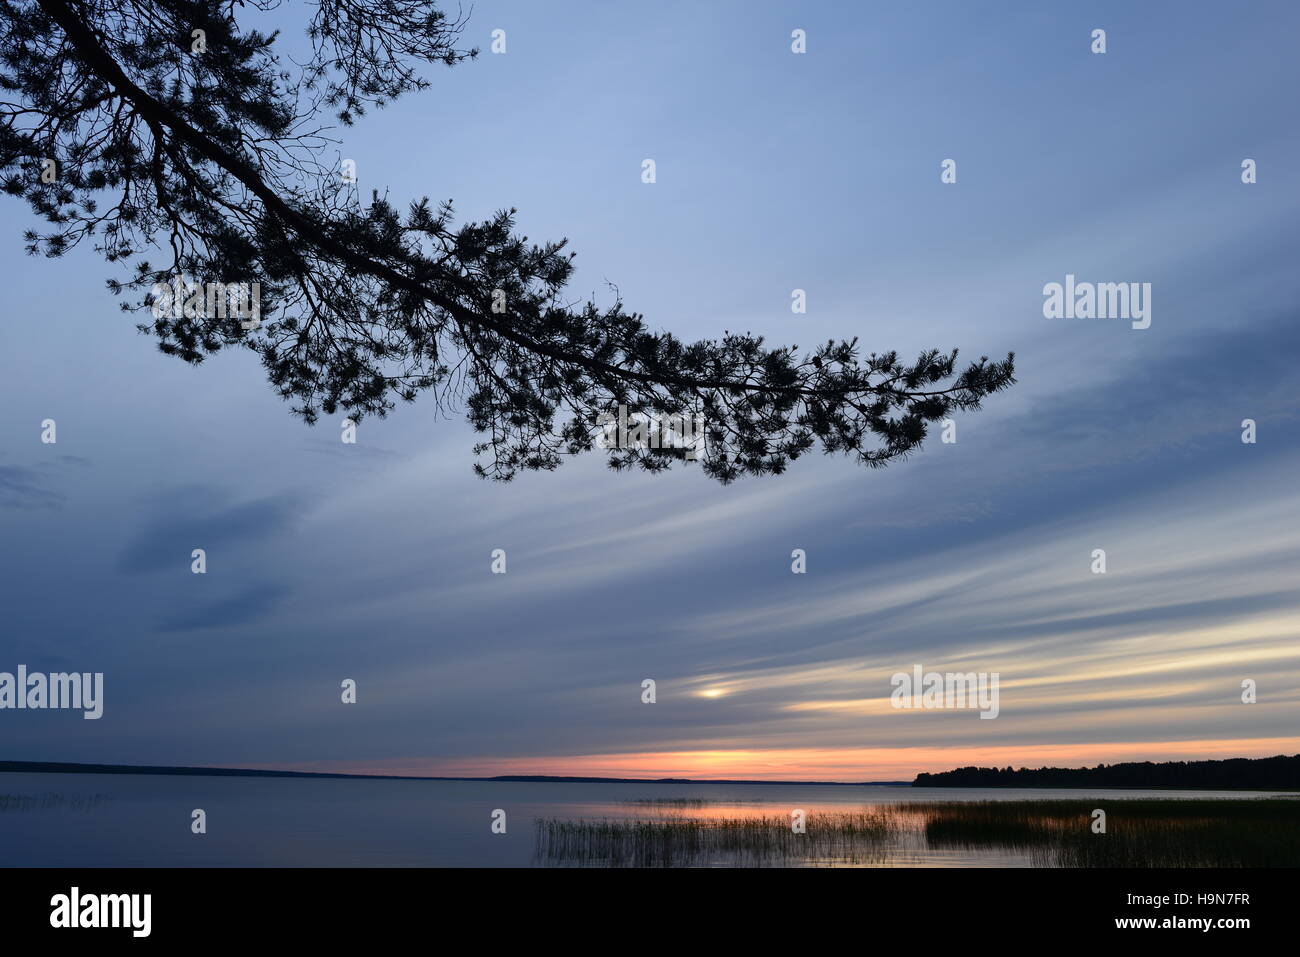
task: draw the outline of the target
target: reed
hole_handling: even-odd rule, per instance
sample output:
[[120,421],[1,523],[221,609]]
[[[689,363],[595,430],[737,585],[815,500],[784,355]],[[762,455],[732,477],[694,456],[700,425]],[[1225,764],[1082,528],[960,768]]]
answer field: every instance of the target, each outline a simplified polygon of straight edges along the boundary
[[536,823],[536,856],[540,862],[574,865],[648,867],[742,865],[757,866],[838,861],[853,863],[882,863],[887,849],[882,845],[892,831],[887,815],[874,811],[840,813],[807,815],[806,833],[794,833],[789,816],[761,816],[725,818],[674,816],[649,819],[597,820],[540,819]]
[[[926,851],[962,849],[1002,856],[1012,850],[1034,866],[1080,868],[1101,867],[1263,867],[1300,865],[1300,801],[1293,799],[1087,799],[954,802],[903,802],[848,811],[808,812],[805,833],[794,833],[788,815],[759,815],[730,817],[692,816],[689,811],[706,805],[693,799],[644,802],[669,807],[669,814],[652,818],[584,820],[544,819],[536,821],[536,857],[540,863],[576,866],[793,866],[849,864],[886,865],[904,860],[924,861]],[[1106,810],[1106,833],[1092,831],[1093,810]]]
[[[1060,867],[1263,867],[1300,865],[1300,802],[1293,799],[1159,799],[946,802],[913,806],[925,816],[925,839],[931,848],[1008,848],[1028,850],[1034,865]],[[1106,833],[1094,833],[1091,826],[1094,809],[1106,811]]]

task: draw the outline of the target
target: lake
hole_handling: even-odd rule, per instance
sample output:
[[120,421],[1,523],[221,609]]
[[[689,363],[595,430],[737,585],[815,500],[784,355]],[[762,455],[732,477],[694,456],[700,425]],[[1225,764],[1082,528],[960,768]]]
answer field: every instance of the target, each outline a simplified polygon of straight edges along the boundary
[[[947,838],[923,809],[937,802],[1070,801],[1100,804],[1114,817],[1112,802],[1139,799],[1239,800],[1266,797],[1266,792],[1002,789],[922,789],[892,786],[576,783],[310,779],[143,775],[0,773],[0,866],[327,866],[562,866],[616,863],[754,864],[981,867],[1029,866],[1037,862],[1032,844],[1015,837],[988,839]],[[835,841],[799,843],[788,825],[794,808],[806,812],[811,835],[824,835],[824,822],[843,821]],[[753,833],[775,833],[781,848],[754,856],[744,841]],[[660,852],[666,840],[686,858],[641,858],[648,839]],[[191,834],[191,812],[198,807],[206,812],[207,834]],[[493,811],[505,810],[505,834],[492,833]]]

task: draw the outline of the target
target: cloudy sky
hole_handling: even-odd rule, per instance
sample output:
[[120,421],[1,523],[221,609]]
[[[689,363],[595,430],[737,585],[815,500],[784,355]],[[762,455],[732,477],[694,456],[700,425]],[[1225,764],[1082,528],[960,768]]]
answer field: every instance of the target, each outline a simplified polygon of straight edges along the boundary
[[[305,427],[271,391],[251,354],[224,353],[197,370],[158,353],[103,287],[113,269],[88,252],[49,262],[22,255],[27,207],[7,199],[0,264],[8,306],[0,331],[0,670],[103,671],[104,718],[54,711],[0,713],[0,758],[461,774],[536,773],[875,780],[968,764],[1039,765],[1300,752],[1300,423],[1297,419],[1300,169],[1294,3],[881,4],[689,2],[646,5],[478,1],[465,37],[485,53],[341,135],[340,155],[356,159],[362,192],[453,200],[465,219],[513,205],[533,240],[567,236],[578,253],[574,292],[608,298],[608,282],[651,323],[692,339],[744,329],[799,346],[858,335],[867,349],[959,348],[966,357],[1017,352],[1019,384],[957,421],[957,438],[880,472],[821,456],[801,457],[786,475],[719,487],[690,468],[658,476],[612,474],[595,455],[503,486],[473,478],[470,429],[421,403],[362,425],[356,445],[342,444],[337,421]],[[891,709],[891,674],[923,668],[1000,674],[1001,715]],[[1044,283],[1081,280],[1152,283],[1152,324],[1043,318]],[[191,549],[207,550],[208,574],[190,574]],[[506,30],[507,54],[486,53],[494,28]],[[358,704],[340,703],[342,679],[357,680]],[[292,2],[277,17],[296,32],[302,9]],[[790,53],[792,29],[807,30],[808,53]],[[1107,53],[1090,53],[1090,31],[1107,30]],[[955,159],[958,183],[940,184],[940,162]],[[1242,159],[1257,160],[1258,183],[1241,183]],[[794,288],[807,290],[808,314],[790,312]],[[57,420],[57,445],[39,441],[45,418]],[[507,550],[508,573],[490,574],[495,548]],[[1242,680],[1258,682],[1258,703],[1241,703]],[[657,161],[657,183],[640,182],[642,159]],[[807,574],[791,574],[794,548],[806,550]],[[641,703],[644,678],[657,681],[657,703]],[[1257,443],[1241,442],[1244,418],[1257,421]]]

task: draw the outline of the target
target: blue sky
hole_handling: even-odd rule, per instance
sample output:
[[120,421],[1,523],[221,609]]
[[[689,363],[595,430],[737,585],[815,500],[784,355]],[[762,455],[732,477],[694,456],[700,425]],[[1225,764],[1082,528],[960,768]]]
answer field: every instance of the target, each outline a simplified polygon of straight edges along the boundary
[[[567,236],[578,254],[573,293],[607,299],[609,282],[651,323],[692,339],[743,329],[798,345],[859,335],[866,349],[958,348],[968,357],[1017,351],[1019,384],[958,421],[957,438],[880,472],[822,456],[802,457],[786,475],[717,487],[690,468],[659,477],[611,474],[595,456],[501,486],[472,477],[469,427],[421,402],[361,426],[357,445],[342,445],[337,421],[304,427],[274,395],[250,354],[225,353],[195,369],[157,353],[103,287],[113,269],[85,251],[52,262],[23,256],[27,208],[9,201],[0,267],[10,307],[0,330],[0,593],[6,610],[0,669],[104,671],[104,718],[52,712],[0,714],[4,758],[481,773],[523,771],[874,779],[968,763],[1031,764],[1299,752],[1300,658],[1297,312],[1300,193],[1295,4],[788,3],[553,4],[477,2],[464,41],[484,49],[477,61],[429,72],[433,86],[340,132],[339,156],[356,159],[362,194],[453,199],[463,219],[518,206],[520,229],[536,241]],[[890,674],[914,666],[1001,674],[1000,717],[890,710]],[[1043,318],[1043,286],[1065,278],[1152,283],[1153,324]],[[296,35],[303,9],[288,3],[274,18]],[[491,549],[507,550],[508,574],[489,574]],[[358,704],[340,704],[339,681],[358,681]],[[189,573],[194,547],[208,550],[208,574]],[[790,574],[791,549],[807,550],[808,574]],[[1240,703],[1242,679],[1258,681],[1259,703]],[[44,418],[58,421],[57,445],[39,443]],[[790,313],[793,288],[807,290],[808,314]],[[494,28],[506,30],[507,54],[487,52]],[[792,29],[807,30],[808,53],[790,53]],[[1107,550],[1107,574],[1090,573],[1092,549]],[[642,679],[658,681],[658,702],[641,704]],[[957,184],[939,183],[945,158],[957,160]],[[1239,441],[1246,417],[1258,421],[1258,443]],[[1105,55],[1088,50],[1096,27],[1108,31]],[[1258,161],[1258,183],[1240,181],[1245,157]],[[657,161],[657,183],[640,182],[642,159]]]

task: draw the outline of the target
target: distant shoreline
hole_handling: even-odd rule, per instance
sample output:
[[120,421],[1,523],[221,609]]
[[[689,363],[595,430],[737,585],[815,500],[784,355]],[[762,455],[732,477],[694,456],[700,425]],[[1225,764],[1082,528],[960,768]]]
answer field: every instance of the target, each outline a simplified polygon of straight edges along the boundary
[[25,773],[133,774],[140,775],[250,777],[381,780],[547,783],[586,783],[780,785],[849,787],[876,786],[911,787],[912,781],[829,782],[825,781],[663,778],[651,779],[607,777],[536,775],[503,775],[486,777],[401,775],[227,768],[215,767],[155,766],[24,761],[0,761],[0,772]]
[[877,787],[924,788],[936,790],[958,787],[962,789],[995,791],[1008,789],[1039,790],[1251,791],[1291,792],[1299,789],[1291,786],[1231,785],[1107,784],[1093,781],[1074,784],[1012,782],[997,784],[936,784],[933,780],[953,772],[945,772],[940,775],[919,775],[927,781],[865,781],[859,782],[784,780],[663,778],[636,778],[548,775],[501,775],[488,777],[403,775],[212,767],[162,766],[26,761],[0,761],[0,773],[120,774],[124,775],[239,777],[324,779],[489,782],[504,783],[575,783],[799,786],[836,787]]
[[1006,787],[1027,788],[1129,788],[1215,790],[1300,791],[1300,755],[1276,755],[1271,757],[1211,759],[1190,761],[1132,762],[1077,768],[1046,767],[1034,769],[1027,768],[965,767],[938,773],[918,772],[913,787],[982,788]]

